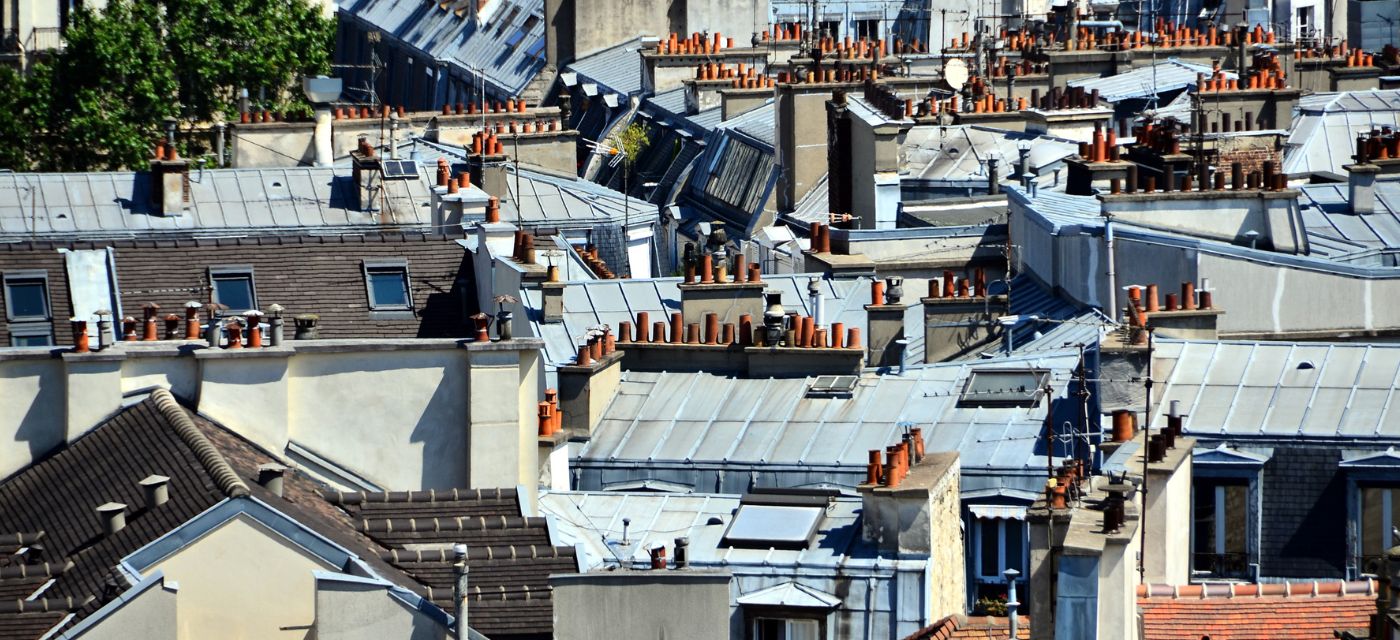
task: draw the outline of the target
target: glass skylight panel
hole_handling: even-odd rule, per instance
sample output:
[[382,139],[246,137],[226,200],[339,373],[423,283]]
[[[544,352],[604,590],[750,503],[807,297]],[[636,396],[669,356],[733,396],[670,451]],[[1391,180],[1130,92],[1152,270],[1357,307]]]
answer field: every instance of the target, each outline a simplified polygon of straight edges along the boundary
[[807,547],[809,540],[816,528],[822,514],[822,509],[815,507],[803,507],[745,504],[740,507],[724,537],[724,543],[733,547],[766,549],[771,548],[801,549]]
[[958,407],[1018,407],[1031,408],[1039,405],[1042,389],[1048,378],[1048,372],[1037,370],[1006,370],[996,371],[983,370],[972,372],[959,398]]

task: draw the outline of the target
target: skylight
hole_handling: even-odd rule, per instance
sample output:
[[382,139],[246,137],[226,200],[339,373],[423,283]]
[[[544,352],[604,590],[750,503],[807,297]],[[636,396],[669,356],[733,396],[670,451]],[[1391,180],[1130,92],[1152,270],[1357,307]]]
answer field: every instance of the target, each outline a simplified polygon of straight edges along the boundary
[[849,375],[823,375],[816,378],[807,392],[807,397],[850,397],[857,383],[858,377]]
[[958,407],[1011,407],[1032,408],[1039,405],[1042,389],[1048,380],[1049,372],[1041,370],[980,370],[972,372],[958,400]]
[[742,504],[736,514],[724,536],[722,544],[732,547],[762,549],[776,548],[785,549],[804,549],[808,547],[810,538],[815,531],[823,511],[818,507]]

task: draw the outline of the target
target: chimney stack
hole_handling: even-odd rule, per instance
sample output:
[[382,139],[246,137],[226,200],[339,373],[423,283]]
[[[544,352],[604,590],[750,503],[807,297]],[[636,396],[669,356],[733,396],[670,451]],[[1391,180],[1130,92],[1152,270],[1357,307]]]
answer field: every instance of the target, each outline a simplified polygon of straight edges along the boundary
[[1351,205],[1352,212],[1358,215],[1367,215],[1375,213],[1376,207],[1376,181],[1381,168],[1365,159],[1358,163],[1346,166],[1348,173],[1349,201]]
[[127,505],[122,503],[113,502],[109,502],[97,507],[96,510],[103,523],[105,535],[110,536],[116,533],[126,527],[126,513]]
[[147,509],[152,509],[168,502],[169,496],[168,484],[171,478],[161,475],[156,475],[152,474],[139,482],[143,490],[145,497]]

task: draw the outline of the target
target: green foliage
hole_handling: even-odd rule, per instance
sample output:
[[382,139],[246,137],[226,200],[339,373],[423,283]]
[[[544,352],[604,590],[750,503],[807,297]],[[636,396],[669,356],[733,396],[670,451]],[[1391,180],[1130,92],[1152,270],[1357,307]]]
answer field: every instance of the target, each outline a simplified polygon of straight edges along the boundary
[[327,72],[335,26],[306,0],[111,0],[103,11],[77,10],[65,34],[66,46],[49,64],[36,65],[22,82],[8,82],[0,76],[0,134],[16,132],[22,153],[0,152],[0,166],[17,169],[68,170],[143,168],[149,159],[151,143],[163,133],[165,118],[176,118],[183,129],[196,127],[235,115],[238,90],[246,86],[255,97],[263,90],[273,111],[307,112],[299,87],[300,76]]
[[982,597],[977,599],[974,606],[974,615],[1006,616],[1008,613],[1007,600],[1005,595],[1000,596]]
[[615,134],[616,146],[620,148],[628,165],[635,161],[645,149],[649,142],[646,126],[638,122],[633,122]]

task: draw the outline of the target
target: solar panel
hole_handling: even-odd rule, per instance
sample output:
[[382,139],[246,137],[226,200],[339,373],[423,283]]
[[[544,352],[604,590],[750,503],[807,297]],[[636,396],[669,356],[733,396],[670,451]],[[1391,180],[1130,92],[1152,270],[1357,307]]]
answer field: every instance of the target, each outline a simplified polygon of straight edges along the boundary
[[396,160],[386,159],[382,161],[382,170],[384,178],[389,179],[416,179],[418,176],[416,162],[412,160]]
[[742,504],[724,536],[723,543],[733,547],[765,549],[769,548],[802,549],[806,548],[823,512],[820,507],[803,507]]

